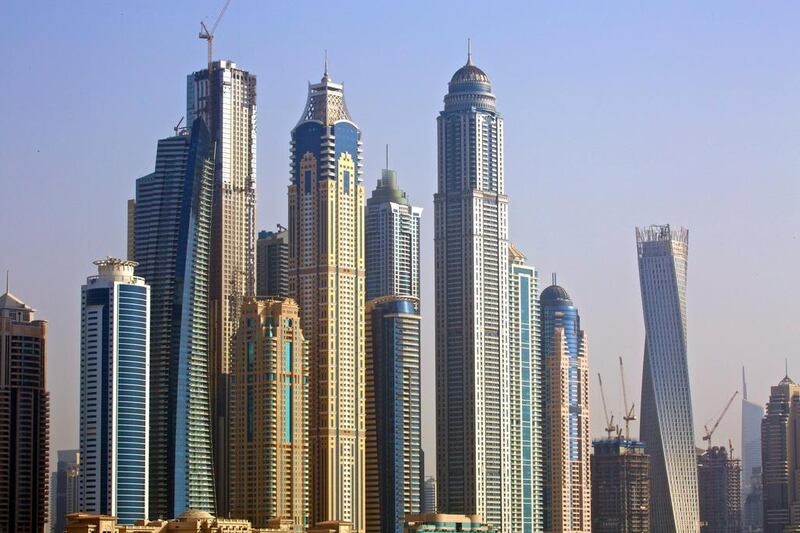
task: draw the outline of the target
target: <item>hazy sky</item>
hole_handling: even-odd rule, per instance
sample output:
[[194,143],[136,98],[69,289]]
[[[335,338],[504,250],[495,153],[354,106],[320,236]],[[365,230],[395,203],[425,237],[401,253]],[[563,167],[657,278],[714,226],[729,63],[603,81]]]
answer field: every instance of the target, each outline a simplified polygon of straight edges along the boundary
[[[258,76],[258,228],[286,222],[289,134],[304,108],[308,81],[316,82],[322,75],[323,49],[328,49],[332,78],[344,83],[348,108],[363,131],[366,188],[371,192],[383,166],[384,143],[391,144],[391,164],[414,204],[423,206],[423,426],[429,473],[435,456],[433,318],[433,195],[436,185],[436,120],[451,74],[465,62],[467,36],[472,38],[475,62],[488,73],[505,120],[505,174],[512,240],[539,269],[543,287],[554,270],[579,309],[589,341],[594,434],[601,437],[603,424],[596,372],[604,373],[610,407],[621,413],[616,356],[626,359],[629,394],[639,404],[643,332],[633,227],[667,222],[690,228],[688,284],[689,353],[696,438],[740,385],[741,365],[747,365],[751,400],[766,403],[770,386],[782,378],[785,357],[791,374],[800,379],[797,343],[800,200],[800,2],[582,2],[578,3],[482,2],[272,2],[233,0],[215,40],[215,57],[231,59]],[[51,394],[51,451],[78,446],[78,423],[80,286],[94,271],[93,260],[108,255],[125,256],[126,200],[133,196],[135,179],[153,170],[157,139],[168,136],[185,111],[185,74],[204,67],[207,49],[197,37],[200,19],[215,19],[223,0],[120,2],[5,2],[3,8],[0,151],[0,269],[11,271],[11,290],[49,321],[48,384]],[[717,431],[716,444],[732,438],[738,454],[740,408],[737,401]]]

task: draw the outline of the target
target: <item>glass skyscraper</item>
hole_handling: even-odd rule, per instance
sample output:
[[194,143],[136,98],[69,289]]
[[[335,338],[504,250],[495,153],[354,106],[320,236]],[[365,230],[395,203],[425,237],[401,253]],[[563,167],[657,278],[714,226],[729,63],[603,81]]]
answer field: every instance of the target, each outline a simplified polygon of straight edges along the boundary
[[514,246],[509,246],[509,278],[511,375],[512,383],[510,405],[512,420],[511,428],[513,441],[512,453],[521,459],[512,463],[513,493],[521,494],[521,498],[516,499],[513,522],[519,524],[521,533],[541,532],[543,527],[542,502],[542,427],[541,394],[542,375],[540,345],[540,326],[538,296],[538,274],[532,266],[527,265],[525,255]]
[[365,531],[365,356],[364,189],[362,183],[361,132],[350,116],[344,99],[343,86],[331,80],[326,69],[321,82],[310,85],[306,108],[291,135],[291,183],[289,187],[289,251],[290,293],[299,305],[304,333],[310,344],[310,474],[311,524],[333,521],[349,522],[357,533]]
[[542,326],[542,367],[543,385],[542,398],[543,434],[543,513],[544,531],[591,532],[591,487],[587,341],[585,333],[581,330],[579,313],[565,289],[555,283],[555,276],[554,282],[542,292],[540,299]]
[[151,289],[150,369],[150,430],[149,513],[152,518],[178,516],[187,509],[215,512],[209,397],[209,324],[208,309],[209,265],[214,157],[213,143],[203,119],[195,119],[190,129],[159,141],[154,172],[136,181],[135,240],[136,275],[143,277]]
[[233,61],[220,60],[187,76],[187,123],[201,117],[208,127],[215,149],[209,268],[209,335],[211,368],[210,381],[212,427],[217,498],[217,508],[221,516],[227,516],[229,508],[227,490],[228,485],[226,415],[231,353],[231,340],[238,327],[240,307],[244,296],[254,296],[256,279],[255,264],[256,236],[255,216],[256,204],[256,141],[257,133],[256,76],[238,67]]
[[514,493],[509,473],[516,458],[512,454],[510,395],[511,377],[509,358],[508,220],[503,168],[503,120],[496,108],[496,102],[488,75],[474,64],[470,53],[465,65],[456,71],[450,80],[443,110],[438,117],[438,189],[434,197],[435,219],[435,276],[437,424],[437,480],[439,484],[439,512],[454,514],[480,514],[491,525],[504,531],[516,531],[513,516],[519,493]]
[[742,468],[741,481],[742,492],[741,499],[744,507],[742,521],[743,528],[747,531],[751,528],[761,527],[760,521],[761,514],[748,512],[748,507],[745,505],[750,498],[750,508],[761,508],[761,467],[762,463],[761,450],[761,422],[765,412],[763,406],[754,402],[748,398],[747,387],[744,368],[742,368],[743,394],[741,406],[741,444],[742,448],[741,457]]
[[667,224],[636,229],[639,271],[645,330],[645,343],[641,401],[641,438],[651,459],[651,527],[653,532],[693,533],[699,530],[699,512],[696,458],[693,419],[687,361],[686,287],[688,250],[688,229],[673,229]]
[[89,277],[82,288],[81,317],[80,448],[81,465],[79,507],[82,512],[116,516],[120,524],[131,524],[148,516],[148,407],[150,290],[143,278],[134,276],[135,261],[108,258],[94,263],[98,268],[98,275]]

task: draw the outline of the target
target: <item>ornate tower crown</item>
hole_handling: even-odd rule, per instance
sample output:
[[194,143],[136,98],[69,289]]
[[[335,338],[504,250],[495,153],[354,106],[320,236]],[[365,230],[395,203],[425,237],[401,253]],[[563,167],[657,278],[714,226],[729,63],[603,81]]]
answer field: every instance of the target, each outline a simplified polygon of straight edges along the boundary
[[309,84],[309,92],[306,107],[297,126],[307,121],[318,121],[326,125],[331,125],[340,120],[352,121],[344,99],[343,85],[332,81],[328,74],[326,61],[324,74],[320,82],[316,84]]

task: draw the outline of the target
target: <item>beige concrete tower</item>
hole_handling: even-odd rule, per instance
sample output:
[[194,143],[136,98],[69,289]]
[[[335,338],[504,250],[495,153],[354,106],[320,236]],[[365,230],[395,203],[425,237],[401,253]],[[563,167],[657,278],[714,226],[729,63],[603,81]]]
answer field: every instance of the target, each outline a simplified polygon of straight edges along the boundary
[[[550,447],[549,484],[551,495],[550,522],[545,530],[554,533],[575,533],[591,531],[591,491],[588,377],[588,367],[586,337],[582,330],[578,332],[578,357],[571,360],[567,337],[563,327],[555,327],[552,341],[552,351],[546,357],[546,374],[549,381],[546,385],[548,396],[545,418]],[[575,421],[570,415],[573,407],[570,397],[570,382],[576,382],[580,415]],[[571,427],[576,421],[578,427]]]
[[271,521],[279,518],[290,520],[294,532],[304,532],[308,509],[308,359],[297,304],[291,299],[262,299],[246,298],[242,306],[240,326],[233,340],[233,352],[229,418],[230,424],[230,515],[251,520],[255,527],[268,527]]
[[365,426],[364,321],[365,291],[364,248],[364,191],[361,181],[361,150],[360,131],[351,119],[344,101],[343,85],[332,82],[326,71],[320,83],[311,85],[305,112],[292,132],[292,179],[289,188],[290,293],[300,306],[305,336],[309,343],[311,365],[309,419],[311,455],[311,525],[334,521],[349,522],[357,533],[365,529]]

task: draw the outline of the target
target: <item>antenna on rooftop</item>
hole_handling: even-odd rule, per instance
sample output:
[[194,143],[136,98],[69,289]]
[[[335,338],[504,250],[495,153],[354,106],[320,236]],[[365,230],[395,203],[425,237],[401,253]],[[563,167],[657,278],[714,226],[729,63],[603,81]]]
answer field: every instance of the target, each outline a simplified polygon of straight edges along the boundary
[[552,285],[557,285],[557,274],[558,273],[554,272],[552,274]]

